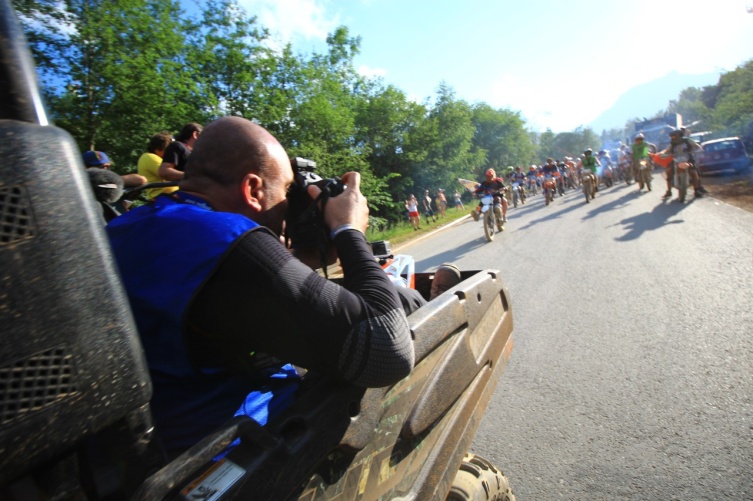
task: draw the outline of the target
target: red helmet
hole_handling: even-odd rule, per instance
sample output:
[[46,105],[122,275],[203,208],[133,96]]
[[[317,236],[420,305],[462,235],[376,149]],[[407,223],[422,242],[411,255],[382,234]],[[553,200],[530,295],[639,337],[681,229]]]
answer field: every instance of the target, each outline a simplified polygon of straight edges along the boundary
[[492,168],[490,168],[485,171],[485,176],[494,178],[495,176],[496,178],[496,173],[494,169]]

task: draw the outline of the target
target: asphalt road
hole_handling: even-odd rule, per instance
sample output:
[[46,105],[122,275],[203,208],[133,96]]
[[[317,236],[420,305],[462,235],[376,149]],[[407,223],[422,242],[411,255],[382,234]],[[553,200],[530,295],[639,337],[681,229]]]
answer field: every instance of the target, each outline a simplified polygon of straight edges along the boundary
[[485,242],[481,224],[469,220],[399,250],[417,258],[417,271],[427,271],[448,260],[465,269],[499,268],[511,294],[515,323],[515,348],[476,436],[472,451],[488,458],[507,473],[518,500],[585,499],[753,499],[753,214],[709,198],[682,203],[661,201],[663,180],[656,178],[654,192],[639,194],[636,186],[619,185],[602,191],[587,205],[581,193],[572,191],[546,208],[540,195],[508,213],[507,229],[490,243]]

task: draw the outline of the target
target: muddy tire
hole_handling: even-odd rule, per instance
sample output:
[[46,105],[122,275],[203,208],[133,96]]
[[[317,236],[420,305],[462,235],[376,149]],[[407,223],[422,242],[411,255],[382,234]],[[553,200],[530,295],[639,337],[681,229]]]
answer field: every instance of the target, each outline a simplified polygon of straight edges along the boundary
[[485,501],[489,500],[508,501],[515,501],[515,497],[510,487],[509,482],[502,471],[498,470],[494,465],[487,460],[474,454],[466,453],[460,468],[457,474],[446,499],[450,501]]
[[651,191],[651,181],[652,175],[650,169],[644,169],[640,172],[643,177],[643,184],[647,187],[648,191]]
[[495,222],[495,218],[493,212],[494,208],[489,208],[484,214],[483,224],[484,228],[484,232],[486,240],[490,242],[494,239],[495,227],[494,229]]
[[679,198],[681,202],[684,202],[686,198],[689,182],[689,175],[686,171],[678,174],[678,184]]

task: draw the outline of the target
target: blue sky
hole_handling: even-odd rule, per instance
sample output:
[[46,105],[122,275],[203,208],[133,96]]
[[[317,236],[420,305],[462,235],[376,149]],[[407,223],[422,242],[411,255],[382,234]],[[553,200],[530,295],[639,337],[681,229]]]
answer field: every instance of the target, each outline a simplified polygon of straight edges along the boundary
[[456,91],[456,97],[472,103],[478,101],[520,112],[533,130],[567,131],[589,123],[631,88],[673,72],[692,74],[729,71],[753,57],[753,12],[753,0],[634,0],[630,1],[592,0],[238,0],[241,5],[281,41],[290,41],[298,52],[323,51],[325,35],[341,24],[349,28],[351,35],[362,36],[361,53],[355,62],[361,73],[380,76],[419,102],[433,97],[440,82],[445,81]]

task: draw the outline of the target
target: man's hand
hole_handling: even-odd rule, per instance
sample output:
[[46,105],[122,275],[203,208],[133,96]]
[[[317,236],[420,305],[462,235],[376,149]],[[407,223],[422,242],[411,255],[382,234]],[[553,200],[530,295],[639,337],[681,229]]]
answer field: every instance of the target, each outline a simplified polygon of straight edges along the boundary
[[[332,230],[343,225],[349,224],[363,232],[365,232],[368,225],[368,216],[369,212],[367,200],[360,191],[360,174],[356,172],[348,172],[342,176],[342,181],[345,185],[344,192],[335,197],[329,198],[324,209],[324,220],[330,230]],[[308,192],[312,199],[316,199],[319,195],[321,191],[318,187],[312,185],[308,187]]]

